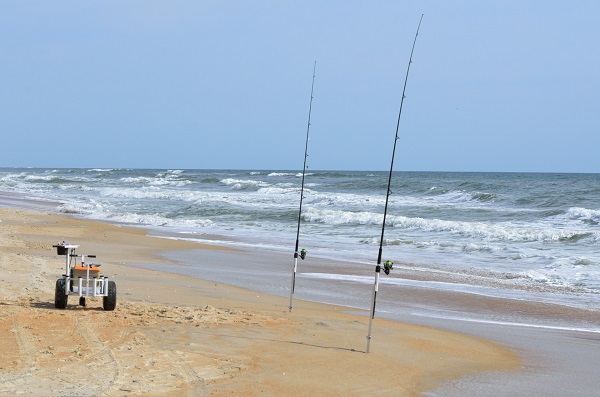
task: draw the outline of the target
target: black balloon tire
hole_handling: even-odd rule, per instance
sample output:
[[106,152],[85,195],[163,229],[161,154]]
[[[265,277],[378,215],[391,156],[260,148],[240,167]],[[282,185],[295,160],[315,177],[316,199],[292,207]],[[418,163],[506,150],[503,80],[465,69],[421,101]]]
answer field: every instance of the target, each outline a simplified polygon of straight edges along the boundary
[[67,306],[68,300],[68,296],[65,291],[65,280],[61,278],[62,279],[57,279],[55,290],[55,307],[61,309],[65,309]]
[[113,281],[108,281],[108,296],[103,297],[103,306],[104,310],[109,311],[113,311],[116,307],[117,298],[117,294],[116,283]]

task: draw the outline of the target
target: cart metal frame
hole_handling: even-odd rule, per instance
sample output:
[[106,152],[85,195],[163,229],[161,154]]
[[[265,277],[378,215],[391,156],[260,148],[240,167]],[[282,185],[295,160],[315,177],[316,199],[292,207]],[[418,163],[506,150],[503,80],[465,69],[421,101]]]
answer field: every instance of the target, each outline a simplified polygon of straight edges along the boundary
[[[76,250],[80,245],[63,244],[53,245],[57,250],[57,255],[65,255],[65,273],[56,281],[55,296],[55,308],[66,309],[69,295],[74,295],[79,297],[79,305],[86,306],[86,297],[103,297],[103,308],[106,310],[114,310],[116,306],[116,285],[114,281],[110,281],[108,276],[100,275],[97,269],[102,265],[98,264],[86,263],[86,255],[77,255]],[[85,268],[85,276],[81,275],[79,271],[77,276],[74,271],[76,267],[80,270]],[[77,258],[81,258],[81,265],[77,266]],[[95,258],[97,255],[87,255],[88,258]],[[97,275],[92,275],[89,273],[97,273]]]

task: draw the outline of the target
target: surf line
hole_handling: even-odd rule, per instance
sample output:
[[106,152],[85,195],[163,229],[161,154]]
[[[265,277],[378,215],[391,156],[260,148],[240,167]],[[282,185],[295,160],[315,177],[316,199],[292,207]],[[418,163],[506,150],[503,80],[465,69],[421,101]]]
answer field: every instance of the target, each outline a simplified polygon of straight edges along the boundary
[[295,290],[295,285],[298,262],[299,255],[303,261],[305,259],[307,251],[303,249],[299,252],[299,240],[301,220],[303,199],[304,197],[304,186],[308,154],[308,145],[311,122],[311,117],[313,97],[316,66],[316,60],[314,63],[309,107],[304,156],[304,161],[301,186],[299,210],[298,213],[297,232],[295,244],[294,261],[291,282],[289,305],[289,312],[292,312],[293,301],[293,297]]
[[[366,353],[369,353],[372,331],[372,321],[375,315],[376,301],[379,283],[379,279],[381,268],[382,251],[384,239],[385,226],[388,208],[391,182],[394,164],[394,159],[397,145],[399,128],[403,105],[405,97],[406,88],[411,64],[415,46],[424,14],[422,14],[420,19],[414,39],[411,51],[406,73],[400,106],[398,116],[390,167],[384,211],[379,249],[377,263],[375,270],[375,276],[372,297],[371,308],[370,312],[367,338]],[[386,261],[384,265],[384,272],[388,275],[394,264],[390,261]]]

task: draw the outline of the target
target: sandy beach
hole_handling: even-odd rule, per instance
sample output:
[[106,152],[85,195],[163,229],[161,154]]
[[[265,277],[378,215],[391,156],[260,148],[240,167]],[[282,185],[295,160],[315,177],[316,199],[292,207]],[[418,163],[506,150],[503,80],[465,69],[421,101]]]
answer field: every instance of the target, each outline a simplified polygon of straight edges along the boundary
[[[139,268],[132,264],[165,264],[163,252],[194,250],[210,251],[212,257],[228,253],[223,248],[148,236],[143,229],[100,223],[22,209],[4,208],[0,210],[0,294],[1,298],[0,331],[2,350],[0,361],[0,395],[73,396],[123,396],[132,395],[189,396],[374,395],[407,396],[420,395],[449,382],[486,373],[515,373],[522,365],[520,354],[501,345],[484,339],[430,327],[403,324],[379,318],[374,319],[378,337],[369,354],[364,352],[367,317],[350,313],[345,307],[296,300],[293,312],[289,314],[287,299],[196,278]],[[54,308],[54,288],[56,280],[64,271],[64,256],[58,256],[51,246],[63,240],[80,245],[79,254],[96,254],[104,273],[117,283],[118,299],[116,311],[103,311],[101,299],[89,299],[86,307],[79,306],[72,296],[66,310]]]

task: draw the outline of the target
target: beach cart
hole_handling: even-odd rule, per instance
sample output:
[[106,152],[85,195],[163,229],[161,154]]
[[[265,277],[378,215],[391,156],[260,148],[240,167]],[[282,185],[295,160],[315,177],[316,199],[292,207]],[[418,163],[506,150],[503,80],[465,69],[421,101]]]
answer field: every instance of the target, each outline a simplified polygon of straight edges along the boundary
[[[94,263],[86,263],[86,255],[78,255],[75,250],[80,246],[62,243],[53,246],[57,251],[57,255],[65,256],[65,273],[56,281],[55,294],[55,308],[66,309],[69,295],[79,296],[79,305],[86,306],[86,297],[102,297],[104,310],[114,310],[116,306],[116,285],[114,281],[109,281],[108,277],[100,274],[100,264]],[[87,258],[95,258],[95,255],[87,255]],[[80,263],[77,262],[80,257]]]

